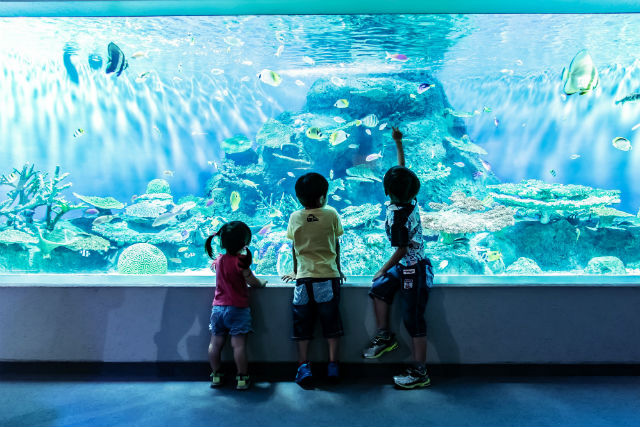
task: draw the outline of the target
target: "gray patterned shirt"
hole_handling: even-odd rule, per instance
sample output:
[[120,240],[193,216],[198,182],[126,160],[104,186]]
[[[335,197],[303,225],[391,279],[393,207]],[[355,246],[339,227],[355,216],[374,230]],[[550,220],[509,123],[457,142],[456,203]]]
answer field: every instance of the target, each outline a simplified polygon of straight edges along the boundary
[[391,247],[407,247],[407,254],[400,260],[400,264],[407,266],[413,265],[425,258],[422,228],[417,201],[407,204],[397,204],[389,203],[387,208],[385,224],[386,233],[391,243]]

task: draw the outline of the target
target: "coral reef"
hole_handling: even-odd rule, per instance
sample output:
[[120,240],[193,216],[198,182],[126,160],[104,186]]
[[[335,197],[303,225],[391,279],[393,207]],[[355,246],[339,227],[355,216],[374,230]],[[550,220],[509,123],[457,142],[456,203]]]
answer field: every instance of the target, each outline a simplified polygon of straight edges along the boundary
[[541,274],[544,272],[542,270],[535,261],[525,257],[521,257],[507,267],[505,273],[509,275],[534,275]]
[[382,211],[382,204],[372,204],[368,203],[357,206],[348,206],[342,209],[340,213],[340,217],[342,222],[343,228],[356,228],[361,226],[368,227],[374,226],[376,220],[380,220],[380,216]]
[[618,275],[627,273],[626,272],[623,262],[620,259],[613,256],[604,256],[602,257],[596,257],[591,259],[586,266],[585,271],[588,274],[616,274]]
[[145,243],[138,243],[126,248],[120,255],[117,265],[117,269],[120,274],[167,274],[167,259],[163,252],[155,246]]
[[171,190],[168,181],[161,179],[154,179],[148,183],[146,190],[146,194],[171,194]]

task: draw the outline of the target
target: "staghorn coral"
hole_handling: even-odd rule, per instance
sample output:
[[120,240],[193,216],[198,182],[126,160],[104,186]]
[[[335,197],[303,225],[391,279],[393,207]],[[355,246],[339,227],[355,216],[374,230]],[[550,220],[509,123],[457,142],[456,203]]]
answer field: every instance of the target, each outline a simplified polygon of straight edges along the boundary
[[112,197],[85,196],[74,192],[73,195],[77,198],[90,205],[100,210],[122,209],[125,205]]
[[489,209],[484,206],[481,201],[473,197],[467,197],[461,192],[454,192],[449,199],[454,203],[450,205],[443,203],[429,203],[430,208],[437,212],[420,212],[422,224],[424,228],[440,232],[442,242],[451,243],[469,233],[475,233],[487,231],[495,232],[514,224],[514,213],[510,208],[503,206],[497,206]]
[[118,260],[117,269],[120,274],[167,274],[167,259],[163,252],[158,248],[150,244],[144,243],[139,243],[128,247],[121,253]]

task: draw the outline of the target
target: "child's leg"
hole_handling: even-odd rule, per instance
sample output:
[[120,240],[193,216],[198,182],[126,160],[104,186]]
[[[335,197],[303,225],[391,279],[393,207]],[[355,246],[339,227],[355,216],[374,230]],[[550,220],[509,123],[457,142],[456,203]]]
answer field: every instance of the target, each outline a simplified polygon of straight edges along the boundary
[[226,336],[220,335],[212,335],[210,343],[208,350],[209,359],[211,368],[215,372],[219,370],[221,365],[220,358],[221,352],[226,340]]
[[297,341],[298,353],[298,364],[300,364],[308,361],[308,351],[310,340],[299,340],[301,341]]
[[246,344],[247,334],[242,334],[240,335],[235,335],[231,336],[231,342],[233,349],[234,356],[234,360],[236,365],[238,375],[248,375],[248,361],[246,351]]
[[329,349],[329,362],[336,362],[338,361],[339,349],[339,337],[334,337],[336,338],[327,338],[328,345]]
[[389,330],[389,317],[390,305],[384,301],[379,298],[373,297],[373,301],[374,309],[378,330]]
[[420,337],[412,337],[412,354],[414,361],[421,365],[426,364],[426,360],[427,346],[426,336]]

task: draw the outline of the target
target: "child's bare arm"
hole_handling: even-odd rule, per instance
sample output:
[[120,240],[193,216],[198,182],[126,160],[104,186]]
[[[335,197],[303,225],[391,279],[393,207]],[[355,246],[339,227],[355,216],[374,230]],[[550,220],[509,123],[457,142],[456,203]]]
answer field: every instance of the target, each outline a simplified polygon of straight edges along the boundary
[[295,253],[295,248],[293,243],[292,245],[293,265],[293,274],[286,274],[282,276],[282,280],[286,282],[296,281],[297,267],[297,261]]
[[243,275],[248,284],[252,287],[263,287],[267,284],[267,280],[258,279],[250,269],[244,269],[243,271]]
[[404,151],[402,143],[402,139],[403,135],[400,131],[398,127],[392,127],[393,131],[392,136],[395,142],[397,151],[397,160],[399,166],[405,166],[405,160]]
[[378,272],[374,275],[373,280],[375,280],[383,275],[390,269],[395,265],[399,263],[401,259],[405,256],[408,250],[406,246],[404,247],[398,247],[389,259]]
[[340,277],[340,278],[343,282],[346,278],[343,274],[341,270],[340,255],[340,245],[339,240],[336,240],[336,261],[337,267]]

